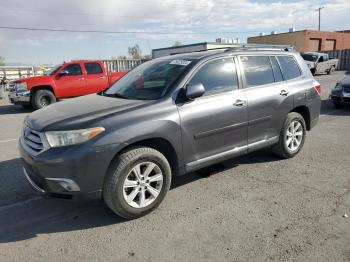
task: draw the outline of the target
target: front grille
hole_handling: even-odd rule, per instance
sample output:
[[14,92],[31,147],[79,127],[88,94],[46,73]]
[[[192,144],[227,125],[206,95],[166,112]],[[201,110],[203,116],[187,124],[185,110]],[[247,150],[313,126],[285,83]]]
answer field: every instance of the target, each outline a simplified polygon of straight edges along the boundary
[[350,87],[343,87],[343,91],[346,93],[350,93]]
[[41,136],[39,132],[33,130],[26,126],[24,129],[23,134],[23,139],[26,145],[32,150],[38,153],[44,149],[44,146],[42,141]]

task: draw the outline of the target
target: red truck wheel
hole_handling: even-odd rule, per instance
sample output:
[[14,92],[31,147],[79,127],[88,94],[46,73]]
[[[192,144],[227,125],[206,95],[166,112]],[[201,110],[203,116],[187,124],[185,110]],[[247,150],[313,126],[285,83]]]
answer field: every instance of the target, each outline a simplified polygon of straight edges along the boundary
[[36,109],[40,109],[49,105],[56,102],[56,98],[52,92],[48,90],[39,90],[35,92],[32,98],[32,106]]

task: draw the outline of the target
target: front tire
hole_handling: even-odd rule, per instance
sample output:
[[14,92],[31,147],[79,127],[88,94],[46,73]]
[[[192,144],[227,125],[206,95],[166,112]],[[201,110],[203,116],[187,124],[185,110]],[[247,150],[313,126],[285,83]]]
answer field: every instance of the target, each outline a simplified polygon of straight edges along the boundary
[[292,112],[288,114],[280,133],[279,140],[278,144],[274,145],[272,149],[275,154],[283,158],[291,158],[298,154],[303,147],[306,135],[306,126],[304,118],[300,114],[295,112]]
[[54,94],[51,91],[43,89],[41,90],[39,90],[34,93],[32,99],[32,105],[34,108],[35,109],[40,109],[49,105],[56,102],[56,98]]
[[113,212],[122,217],[128,219],[134,219],[145,215],[151,212],[159,206],[170,188],[171,180],[171,168],[166,158],[158,151],[154,149],[146,147],[135,147],[117,156],[111,166],[104,183],[103,192],[103,197],[106,204]]

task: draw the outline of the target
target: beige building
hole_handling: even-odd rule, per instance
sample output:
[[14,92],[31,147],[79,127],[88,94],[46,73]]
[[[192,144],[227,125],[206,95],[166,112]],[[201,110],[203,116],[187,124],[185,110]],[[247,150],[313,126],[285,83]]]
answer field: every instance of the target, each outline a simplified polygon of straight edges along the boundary
[[350,49],[350,30],[339,32],[330,32],[311,30],[304,30],[298,31],[290,30],[290,32],[282,33],[277,33],[273,32],[269,35],[263,35],[250,37],[246,40],[250,44],[274,44],[293,45],[297,51],[301,52],[314,51],[340,50],[345,49]]

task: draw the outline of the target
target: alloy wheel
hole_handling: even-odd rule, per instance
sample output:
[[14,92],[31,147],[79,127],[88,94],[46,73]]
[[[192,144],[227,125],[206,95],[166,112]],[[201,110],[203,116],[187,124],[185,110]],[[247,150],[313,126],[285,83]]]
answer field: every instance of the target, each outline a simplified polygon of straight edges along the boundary
[[154,202],[157,198],[161,191],[163,184],[163,174],[159,166],[152,162],[143,162],[134,166],[126,177],[124,181],[123,188],[123,196],[128,205],[135,208],[143,208],[148,206]]
[[303,134],[303,129],[302,125],[299,121],[295,120],[296,121],[292,121],[288,127],[286,134],[285,141],[285,143],[288,149],[293,152],[299,149],[300,146],[303,138],[304,132]]

